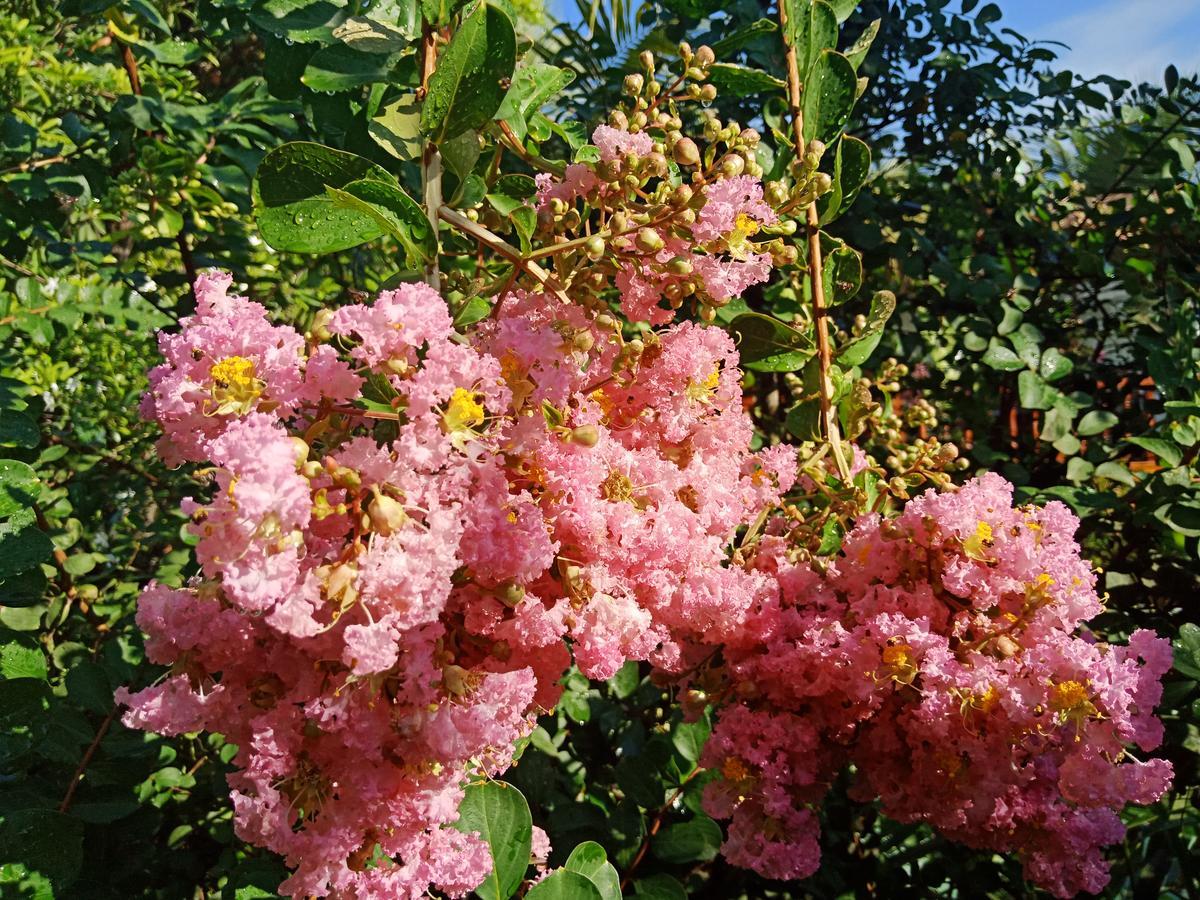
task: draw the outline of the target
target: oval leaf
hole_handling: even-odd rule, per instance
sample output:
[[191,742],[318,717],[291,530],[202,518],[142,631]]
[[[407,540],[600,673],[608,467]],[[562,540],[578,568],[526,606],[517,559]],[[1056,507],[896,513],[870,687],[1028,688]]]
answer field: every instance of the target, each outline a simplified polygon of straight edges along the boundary
[[[530,862],[532,831],[532,820],[527,802],[519,790],[505,783],[493,781],[468,786],[459,810],[460,817],[453,827],[464,833],[476,833],[489,845],[494,868],[475,892],[484,900],[507,900],[520,886]],[[592,883],[578,875],[590,888]],[[535,895],[532,890],[527,896]]]
[[853,67],[845,56],[831,50],[824,50],[817,57],[804,84],[802,103],[804,124],[803,135],[806,142],[817,139],[829,144],[839,135],[849,119],[856,97],[857,81]]
[[348,208],[329,195],[326,188],[343,188],[352,182],[367,178],[385,183],[394,180],[386,170],[364,158],[315,143],[295,142],[286,144],[267,154],[260,163],[252,186],[256,217],[264,239],[276,250],[322,253],[350,248],[381,236],[387,229],[369,213]]
[[737,343],[743,367],[756,371],[794,371],[800,369],[815,353],[813,342],[808,336],[773,317],[755,313],[746,313],[735,317],[729,328]]
[[576,872],[565,869],[558,869],[538,883],[525,895],[528,900],[603,900],[600,890],[586,877]]
[[516,59],[516,42],[512,23],[504,12],[484,2],[466,18],[441,57],[430,80],[421,118],[421,129],[437,143],[485,125],[499,109],[506,92],[505,81],[512,77]]

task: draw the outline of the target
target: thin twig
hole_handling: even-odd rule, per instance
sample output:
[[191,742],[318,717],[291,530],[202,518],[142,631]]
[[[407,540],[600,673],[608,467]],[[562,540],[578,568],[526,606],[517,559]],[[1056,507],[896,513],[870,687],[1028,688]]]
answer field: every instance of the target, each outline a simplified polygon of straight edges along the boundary
[[[433,289],[440,292],[441,282],[439,263],[440,246],[438,239],[439,223],[438,212],[442,204],[442,163],[439,149],[433,141],[427,140],[422,150],[421,168],[424,204],[427,218],[433,234],[434,251],[425,269],[425,281]],[[429,83],[436,68],[437,34],[432,27],[425,24],[422,37],[422,69],[421,92],[423,97],[427,96]]]
[[564,303],[570,303],[570,299],[559,285],[552,275],[535,262],[523,256],[520,250],[508,243],[485,227],[443,204],[438,211],[440,218],[481,243],[489,249],[505,257],[524,270],[548,290]]
[[[822,430],[831,447],[839,473],[843,480],[849,480],[850,470],[842,448],[836,412],[833,408],[833,388],[831,375],[832,355],[828,331],[828,311],[824,289],[819,215],[815,199],[806,210],[806,226],[808,245],[808,275],[811,283],[814,327],[818,353],[820,400],[820,415]],[[793,124],[797,156],[803,155],[805,143],[803,137],[803,114],[801,108],[801,86],[795,49],[787,40],[787,20],[786,4],[781,2],[779,6],[780,31],[786,48],[786,57],[789,109]]]
[[65,814],[69,809],[75,792],[83,776],[86,769],[117,713],[117,708],[115,705],[102,722],[94,738],[85,751],[73,775],[67,790],[58,808],[59,814]]

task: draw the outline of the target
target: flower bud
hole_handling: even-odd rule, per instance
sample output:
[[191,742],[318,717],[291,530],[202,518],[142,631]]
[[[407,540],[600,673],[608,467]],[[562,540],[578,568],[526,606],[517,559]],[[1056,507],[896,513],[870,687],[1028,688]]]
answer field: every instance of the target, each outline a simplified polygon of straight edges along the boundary
[[818,173],[814,176],[813,183],[818,197],[828,193],[832,190],[832,179],[830,175],[826,173]]
[[587,240],[584,246],[585,253],[590,260],[595,261],[600,259],[604,256],[606,249],[606,243],[603,237],[598,235],[594,235]]
[[712,65],[715,61],[715,54],[711,47],[707,45],[702,45],[696,50],[695,57],[695,62],[698,66],[705,67]]
[[372,488],[374,496],[368,507],[367,514],[373,531],[383,536],[388,536],[401,528],[409,518],[403,505],[398,501],[381,493],[377,488]]
[[691,59],[693,52],[690,44],[686,42],[681,42],[678,46],[679,55],[685,62]]
[[344,466],[337,466],[331,473],[332,479],[336,486],[352,490],[360,489],[362,484],[360,475],[356,471]]
[[701,87],[699,99],[703,102],[708,103],[712,103],[717,98],[717,89],[714,84],[705,84]]
[[623,84],[623,92],[629,96],[637,96],[642,92],[644,85],[644,77],[638,73],[631,73],[625,77]]
[[297,463],[300,464],[304,463],[308,458],[310,450],[308,443],[298,436],[292,436],[290,439],[293,445]]
[[317,312],[314,318],[310,332],[311,337],[317,341],[325,342],[331,340],[333,336],[328,327],[334,316],[334,310],[323,308]]
[[675,256],[667,265],[668,272],[675,275],[688,275],[692,273],[693,269],[693,263],[687,256]]
[[753,128],[745,128],[739,133],[740,140],[748,146],[752,147],[758,144],[761,140],[761,136],[757,130]]
[[572,339],[572,345],[575,350],[585,353],[589,352],[594,346],[595,342],[595,338],[590,330],[585,329],[577,332]]
[[711,324],[715,320],[717,311],[715,307],[705,304],[700,306],[699,311],[699,316],[701,320],[707,324]]
[[745,161],[741,156],[730,154],[724,157],[721,162],[720,169],[721,173],[726,177],[731,178],[743,174],[745,167]]
[[649,50],[645,50],[640,53],[639,59],[642,66],[648,70],[653,71],[655,67],[655,58],[653,53]]
[[779,206],[786,202],[788,195],[786,186],[781,181],[769,181],[764,188],[764,198],[769,205],[774,206]]
[[662,249],[664,245],[664,240],[657,230],[649,227],[644,227],[638,230],[636,240],[636,244],[639,249],[645,252],[655,252]]
[[680,184],[672,191],[671,200],[672,205],[679,207],[685,207],[690,203],[694,195],[692,188],[685,184]]
[[676,142],[672,150],[673,157],[676,163],[680,165],[692,166],[700,164],[700,153],[697,145],[691,138],[682,138]]
[[569,436],[569,442],[577,444],[586,447],[594,447],[598,441],[599,437],[599,432],[597,426],[593,424],[585,424],[572,429]]
[[609,115],[608,122],[610,126],[618,130],[627,130],[629,122],[625,113],[620,110],[614,110]]
[[705,80],[705,72],[700,68],[693,66],[686,68],[685,76],[688,80],[697,82]]

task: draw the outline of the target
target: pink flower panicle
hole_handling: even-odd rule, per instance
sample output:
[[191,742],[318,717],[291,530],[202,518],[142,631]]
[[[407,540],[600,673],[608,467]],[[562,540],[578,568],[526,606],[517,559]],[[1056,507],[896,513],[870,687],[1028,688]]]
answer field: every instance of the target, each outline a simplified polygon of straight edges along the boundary
[[[847,536],[842,554],[819,568],[796,560],[770,513],[790,490],[811,490],[787,445],[751,451],[754,429],[743,404],[737,352],[726,331],[686,322],[643,334],[636,352],[612,324],[545,294],[516,291],[466,338],[455,333],[443,300],[425,285],[407,285],[324,315],[308,337],[268,322],[263,306],[228,294],[231,278],[214,272],[197,281],[198,313],[160,341],[166,361],[154,370],[142,409],[161,424],[163,458],[207,464],[211,490],[185,502],[202,574],[181,589],[152,583],[138,604],[149,659],[170,669],[157,685],[119,695],[128,725],[169,734],[216,730],[239,747],[229,782],[238,837],[281,854],[293,871],[284,893],[345,898],[424,897],[431,886],[460,897],[481,881],[491,866],[485,844],[452,828],[466,780],[502,772],[538,714],[554,707],[572,660],[588,677],[608,678],[627,660],[649,661],[684,690],[711,659],[726,688],[702,763],[720,773],[704,792],[709,813],[730,820],[725,856],[772,878],[804,878],[819,866],[817,807],[834,775],[853,762],[856,794],[901,821],[924,822],[969,845],[1020,854],[1030,878],[1062,896],[1105,883],[1101,846],[1121,838],[1120,807],[1155,800],[1168,786],[1169,763],[1133,760],[1126,748],[1155,749],[1163,730],[1153,713],[1171,657],[1166,641],[1138,631],[1124,649],[1078,637],[1080,625],[1100,610],[1093,576],[1072,537],[1077,521],[1061,504],[1013,508],[1010,485],[989,475],[948,494],[925,493],[891,521],[865,515]],[[715,181],[695,223],[715,266],[751,263],[731,251],[730,234],[775,221],[754,178]],[[642,137],[608,129],[595,135],[602,154],[644,153]],[[754,548],[731,553],[731,538],[751,522],[767,523]],[[543,864],[549,841],[537,834],[534,864]]]

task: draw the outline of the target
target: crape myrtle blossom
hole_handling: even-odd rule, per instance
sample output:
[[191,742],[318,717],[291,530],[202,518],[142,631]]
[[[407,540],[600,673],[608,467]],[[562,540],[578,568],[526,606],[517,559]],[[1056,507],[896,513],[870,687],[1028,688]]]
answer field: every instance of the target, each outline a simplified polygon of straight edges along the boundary
[[[1013,507],[1010,487],[994,475],[911,501],[898,518],[862,517],[835,559],[800,562],[775,511],[790,491],[813,490],[784,444],[752,452],[753,424],[743,405],[738,353],[725,330],[684,322],[629,337],[613,319],[545,294],[512,289],[496,314],[459,336],[444,302],[430,287],[409,284],[321,315],[308,336],[268,322],[263,307],[229,293],[230,278],[213,272],[197,282],[198,313],[160,342],[166,359],[154,372],[143,410],[161,424],[164,459],[206,464],[208,490],[185,502],[201,573],[187,585],[150,584],[138,604],[149,659],[169,669],[156,685],[119,693],[128,725],[169,734],[218,731],[239,747],[229,782],[238,837],[282,855],[293,873],[281,889],[291,896],[382,898],[467,894],[491,868],[485,843],[452,828],[467,781],[502,773],[539,715],[555,706],[572,663],[591,678],[608,678],[627,660],[647,661],[689,697],[701,672],[718,721],[702,762],[720,774],[704,792],[710,814],[729,821],[726,858],[773,878],[803,878],[819,865],[818,807],[832,777],[853,762],[856,794],[901,821],[924,821],[968,845],[1019,854],[1031,879],[1062,895],[1099,888],[1107,876],[1099,848],[1120,838],[1119,808],[1153,801],[1168,785],[1170,764],[1129,754],[1154,749],[1162,734],[1153,712],[1171,656],[1164,641],[1140,631],[1121,649],[1078,637],[1083,622],[1100,610],[1093,576],[1071,536],[1077,522],[1063,506]],[[754,179],[727,178],[702,205],[695,223],[714,258],[727,255],[736,233],[773,220]],[[596,133],[602,155],[642,152],[636,135]],[[757,541],[731,552],[750,522],[767,523]],[[533,863],[543,865],[549,841],[537,836]]]
[[1153,803],[1169,786],[1172,765],[1164,760],[1138,758],[1161,743],[1162,725],[1153,715],[1171,659],[1169,643],[1144,630],[1133,633],[1126,648],[1101,643],[1076,633],[1084,621],[1101,610],[1093,575],[1072,537],[1078,522],[1065,506],[1013,507],[1011,485],[990,473],[949,494],[925,493],[891,521],[868,515],[846,537],[841,555],[823,567],[789,563],[783,542],[766,540],[756,565],[774,574],[775,588],[762,594],[742,637],[724,644],[734,704],[723,711],[703,761],[723,775],[706,789],[709,813],[731,819],[726,855],[772,878],[804,877],[818,867],[815,816],[797,814],[815,807],[835,774],[850,761],[857,772],[851,795],[865,802],[879,800],[885,813],[902,822],[925,822],[967,846],[1018,854],[1030,879],[1060,897],[1101,889],[1109,878],[1100,848],[1122,839],[1124,831],[1117,814],[1126,803]]
[[[295,896],[420,897],[432,886],[457,897],[479,883],[491,864],[484,844],[451,828],[467,780],[502,772],[538,714],[555,706],[572,657],[589,675],[608,677],[628,658],[674,663],[690,627],[735,629],[749,599],[743,584],[761,576],[726,567],[729,535],[775,502],[795,478],[788,451],[749,452],[752,428],[742,405],[736,354],[725,332],[686,324],[649,336],[640,354],[580,310],[541,294],[514,293],[501,315],[461,342],[442,299],[424,285],[406,285],[322,316],[307,337],[267,322],[262,306],[228,293],[229,278],[213,273],[197,286],[204,300],[178,336],[162,339],[168,358],[157,370],[144,408],[161,419],[164,456],[208,464],[210,490],[185,502],[202,574],[182,588],[151,584],[138,605],[149,657],[170,670],[155,686],[120,694],[128,724],[169,734],[217,730],[239,746],[229,780],[238,836],[283,855],[294,872],[282,889]],[[224,378],[220,365],[235,355],[246,382]],[[306,387],[305,370],[318,361],[328,376]],[[373,403],[359,402],[370,377]],[[223,392],[245,389],[235,404]]]

